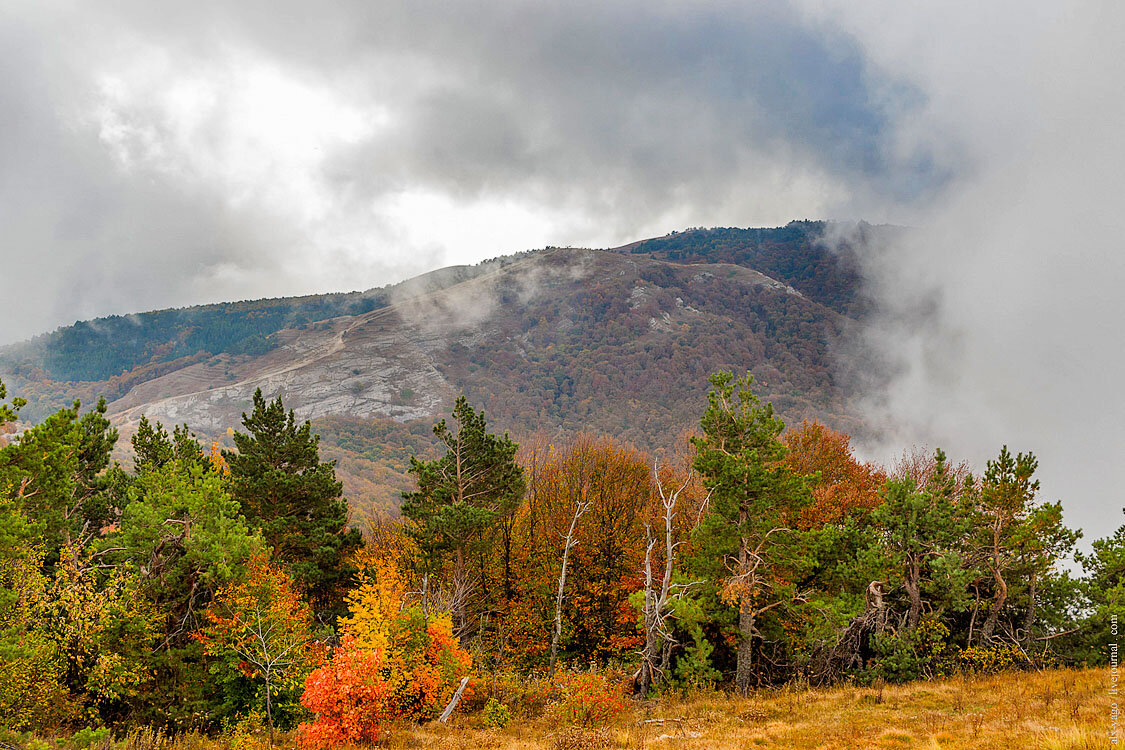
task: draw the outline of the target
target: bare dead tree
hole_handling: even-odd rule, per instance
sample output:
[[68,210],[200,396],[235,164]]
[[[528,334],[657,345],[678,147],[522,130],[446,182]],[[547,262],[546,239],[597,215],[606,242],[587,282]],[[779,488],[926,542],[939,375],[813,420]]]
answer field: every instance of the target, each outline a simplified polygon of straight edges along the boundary
[[[835,634],[834,640],[815,649],[808,663],[807,676],[812,684],[831,684],[840,680],[850,671],[864,667],[864,653],[872,635],[898,631],[890,621],[892,614],[885,601],[887,581],[872,580],[866,590],[866,609]],[[906,615],[902,615],[904,625]]]
[[233,651],[244,661],[256,669],[265,683],[267,716],[270,731],[269,736],[270,748],[274,745],[275,730],[272,715],[272,694],[275,690],[278,680],[286,676],[299,661],[298,652],[310,642],[307,636],[298,632],[261,602],[255,602],[245,616],[236,616],[235,620],[242,630],[224,644]]
[[[644,623],[645,639],[639,667],[634,676],[633,697],[643,698],[654,684],[658,684],[662,679],[672,644],[674,640],[667,626],[669,611],[669,599],[673,594],[672,577],[677,547],[683,542],[673,542],[673,528],[677,504],[682,493],[692,481],[694,474],[690,472],[681,485],[673,491],[666,489],[659,475],[659,469],[654,463],[654,478],[663,509],[662,519],[664,523],[664,568],[658,592],[655,587],[652,565],[653,551],[657,543],[649,525],[645,525],[648,542],[645,555]],[[656,660],[662,652],[664,657],[659,667]]]
[[578,522],[582,516],[593,504],[591,500],[587,500],[584,491],[576,502],[574,513],[564,540],[563,554],[555,604],[555,625],[552,637],[548,673],[548,679],[553,680],[555,671],[558,648],[562,631],[562,606],[564,601],[565,585],[569,555],[570,550],[577,542],[575,531]]
[[461,681],[455,693],[445,709],[439,717],[439,722],[444,723],[448,721],[459,702],[471,676],[466,675]]
[[[402,606],[414,601],[421,606],[424,618],[428,619],[435,614],[454,613],[469,600],[477,586],[477,580],[466,576],[456,576],[451,586],[445,586],[441,581],[435,582],[429,574],[424,574],[421,579],[420,588],[416,591],[408,591],[403,594]],[[454,635],[460,637],[464,634],[455,624]]]

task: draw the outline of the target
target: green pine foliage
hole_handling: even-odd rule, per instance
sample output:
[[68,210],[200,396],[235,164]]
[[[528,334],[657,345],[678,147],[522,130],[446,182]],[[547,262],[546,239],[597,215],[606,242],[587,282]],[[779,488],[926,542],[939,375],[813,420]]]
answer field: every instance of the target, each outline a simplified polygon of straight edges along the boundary
[[306,588],[318,612],[325,617],[340,615],[344,590],[354,573],[348,558],[361,544],[360,532],[348,527],[348,508],[335,474],[334,462],[320,462],[319,436],[313,433],[309,421],[298,424],[292,410],[286,411],[280,397],[267,403],[259,388],[254,395],[252,413],[243,415],[244,432],[235,432],[233,437],[237,450],[222,453],[230,469],[229,485],[231,493],[240,504],[244,516],[251,527],[260,529],[265,542],[273,551],[274,557],[287,561],[296,580]]
[[151,362],[168,362],[198,354],[260,355],[274,348],[278,342],[270,336],[282,328],[310,324],[337,316],[361,314],[385,306],[390,298],[386,293],[364,294],[350,294],[212,305],[190,308],[166,310],[127,316],[114,316],[79,322],[46,335],[37,345],[42,348],[44,367],[53,379],[65,381],[90,381],[105,380]]
[[[917,627],[923,612],[923,604],[928,603],[930,609],[943,608],[958,611],[967,607],[967,584],[978,572],[965,566],[962,544],[974,521],[971,506],[932,484],[919,490],[912,478],[889,480],[883,490],[883,503],[872,512],[869,529],[873,537],[868,554],[879,557],[876,568],[887,573],[886,589],[902,587],[908,598],[907,625],[911,628]],[[938,465],[945,459],[939,451]]]
[[[411,458],[410,472],[417,482],[417,490],[404,494],[402,514],[415,523],[409,532],[419,546],[421,567],[428,574],[436,573],[451,565],[453,581],[464,582],[470,562],[479,560],[496,539],[499,522],[514,510],[525,489],[523,468],[514,459],[519,446],[506,434],[499,436],[488,432],[484,411],[477,412],[462,394],[457,400],[452,411],[453,428],[443,419],[433,426],[433,431],[447,452],[432,462]],[[462,605],[454,613],[464,625],[466,611]]]
[[41,423],[26,430],[16,442],[0,447],[0,477],[5,477],[0,486],[6,485],[8,496],[19,498],[20,513],[35,526],[38,542],[55,551],[65,544],[82,543],[111,518],[112,512],[106,492],[109,482],[106,473],[117,434],[105,416],[107,405],[100,399],[94,409],[82,414],[80,402],[60,410]]

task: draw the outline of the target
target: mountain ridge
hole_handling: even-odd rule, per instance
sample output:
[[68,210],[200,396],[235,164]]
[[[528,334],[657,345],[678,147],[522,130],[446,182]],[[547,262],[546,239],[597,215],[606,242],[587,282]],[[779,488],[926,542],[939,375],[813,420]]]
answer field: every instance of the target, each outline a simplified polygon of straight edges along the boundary
[[[548,247],[467,266],[446,267],[375,291],[209,305],[215,324],[229,326],[231,346],[201,326],[197,308],[190,308],[176,321],[149,316],[151,339],[124,342],[122,364],[132,364],[139,351],[149,359],[99,381],[60,381],[50,376],[50,341],[71,357],[108,336],[89,326],[74,334],[54,332],[35,345],[0,348],[0,373],[17,394],[30,397],[32,419],[77,396],[87,401],[108,391],[110,417],[127,438],[142,414],[170,425],[185,422],[204,439],[225,443],[257,387],[270,397],[280,394],[301,418],[315,419],[327,456],[338,458],[348,488],[360,507],[392,504],[405,483],[405,451],[426,453],[425,431],[461,392],[489,413],[490,423],[523,438],[543,429],[558,435],[584,430],[607,433],[649,450],[667,446],[677,433],[694,425],[705,399],[707,374],[719,368],[751,372],[787,422],[816,417],[848,431],[863,430],[862,421],[851,410],[849,384],[840,380],[832,349],[860,324],[866,309],[857,268],[864,238],[828,249],[822,239],[831,224],[796,222],[776,230],[689,230],[605,250]],[[243,347],[244,334],[277,325],[257,350]],[[192,335],[220,350],[183,354],[183,341]],[[62,368],[80,369],[85,363],[62,361]],[[777,276],[747,265],[758,260]],[[899,231],[865,226],[868,234]],[[370,475],[384,477],[371,487]]]

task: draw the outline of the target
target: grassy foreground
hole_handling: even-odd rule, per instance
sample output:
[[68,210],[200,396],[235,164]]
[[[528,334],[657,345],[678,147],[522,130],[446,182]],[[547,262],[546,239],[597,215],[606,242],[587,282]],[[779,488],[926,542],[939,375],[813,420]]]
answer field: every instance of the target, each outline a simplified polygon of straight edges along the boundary
[[[1113,747],[1109,738],[1112,700],[1108,694],[1108,672],[1102,668],[1006,674],[871,688],[850,687],[764,690],[745,700],[714,693],[636,704],[612,726],[596,729],[550,727],[545,721],[516,721],[505,730],[484,730],[472,716],[464,716],[450,726],[429,725],[393,733],[387,744],[390,748],[463,748],[467,750],[533,748],[580,750],[587,748],[695,748],[713,750],[747,748],[1042,748],[1048,750]],[[678,720],[658,723],[657,718]]]
[[[1109,672],[1103,668],[963,677],[898,686],[811,688],[793,686],[759,691],[745,700],[714,691],[639,703],[628,701],[626,711],[607,727],[558,726],[548,718],[515,718],[506,729],[486,729],[480,714],[457,715],[449,725],[432,723],[390,731],[381,746],[388,748],[455,748],[461,750],[599,750],[603,748],[692,748],[714,750],[745,748],[780,748],[821,749],[890,748],[965,749],[1037,748],[1059,750],[1117,747],[1110,739],[1114,698],[1109,695]],[[264,733],[212,739],[193,732],[171,737],[144,729],[88,746],[88,750],[269,750]],[[70,746],[56,741],[33,740],[27,750],[62,750]],[[298,749],[296,732],[278,735],[276,750]]]

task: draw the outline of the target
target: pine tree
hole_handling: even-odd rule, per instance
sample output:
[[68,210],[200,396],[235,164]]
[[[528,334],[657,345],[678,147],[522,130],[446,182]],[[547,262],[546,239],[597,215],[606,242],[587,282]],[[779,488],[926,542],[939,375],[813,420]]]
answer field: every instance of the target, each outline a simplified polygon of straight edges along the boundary
[[45,543],[50,563],[63,546],[83,546],[104,526],[112,521],[114,513],[106,491],[111,483],[106,473],[117,434],[106,417],[107,403],[100,398],[94,409],[82,415],[78,400],[25,431],[18,441],[0,447],[0,490],[13,500],[22,514],[36,525],[40,543]]
[[242,415],[246,433],[235,432],[233,438],[238,452],[225,451],[223,455],[229,465],[231,494],[241,503],[243,515],[251,526],[261,529],[264,541],[273,549],[274,559],[284,559],[291,567],[295,579],[306,588],[319,615],[330,619],[342,613],[343,588],[354,572],[347,558],[361,545],[360,531],[348,528],[348,509],[342,494],[342,485],[335,477],[335,462],[320,462],[319,436],[312,433],[309,421],[298,426],[292,409],[286,412],[280,397],[267,403],[259,388],[254,395],[252,413]]
[[980,634],[981,641],[986,643],[990,640],[1009,595],[1008,570],[1014,566],[1012,550],[1012,534],[1025,522],[1039,488],[1039,480],[1032,479],[1039,463],[1032,453],[1021,453],[1013,457],[1005,444],[996,460],[988,462],[981,489],[980,509],[983,522],[981,532],[985,564],[993,580],[994,589],[993,600]]
[[757,623],[762,614],[795,598],[795,588],[786,581],[786,570],[799,563],[800,551],[794,525],[802,508],[811,499],[804,481],[782,462],[786,451],[779,438],[784,426],[768,403],[763,407],[752,391],[752,375],[735,380],[731,372],[712,375],[707,409],[701,421],[704,436],[691,439],[696,450],[694,465],[712,496],[707,514],[693,534],[696,568],[714,578],[722,576],[722,600],[738,605],[738,641],[735,686],[745,695],[753,683],[753,640],[761,635]]
[[137,474],[146,469],[159,468],[170,461],[175,460],[186,466],[194,463],[205,464],[206,457],[201,446],[186,424],[174,428],[171,437],[160,422],[151,423],[146,416],[142,415],[136,432],[131,439],[134,455],[134,469]]
[[[26,405],[26,400],[17,397],[9,404],[0,403],[0,426],[8,422],[13,422],[17,420],[19,409]],[[7,398],[7,388],[1,379],[0,381],[0,402]]]
[[455,596],[454,613],[459,628],[464,628],[466,620],[465,592],[468,586],[467,561],[472,554],[484,551],[498,520],[513,510],[523,494],[525,485],[523,469],[514,461],[518,445],[505,433],[502,437],[488,433],[484,413],[475,411],[463,395],[456,400],[452,417],[458,428],[453,431],[443,418],[434,427],[434,434],[446,445],[447,453],[440,458],[429,462],[412,457],[410,471],[417,481],[418,490],[404,494],[403,514],[417,524],[412,533],[422,554],[422,562],[426,573],[439,572],[452,557],[454,590],[461,593]]
[[1003,626],[1006,635],[1030,642],[1039,612],[1038,604],[1045,586],[1049,588],[1058,580],[1057,561],[1068,555],[1080,535],[1063,525],[1061,503],[1037,503],[1039,481],[1033,478],[1039,462],[1031,452],[1013,456],[1004,445],[995,461],[988,461],[980,492],[980,513],[977,540],[985,569],[991,577],[992,601],[980,632],[982,643],[991,640],[1002,619],[1019,618]]
[[950,608],[959,609],[966,605],[966,586],[974,573],[964,565],[963,546],[971,525],[971,498],[955,496],[953,478],[947,472],[944,453],[939,449],[935,455],[935,472],[923,488],[918,487],[913,478],[891,479],[882,490],[883,503],[872,512],[871,519],[875,538],[872,550],[890,581],[901,582],[909,601],[907,624],[910,628],[916,627],[922,614],[924,601],[929,601],[932,609]]

